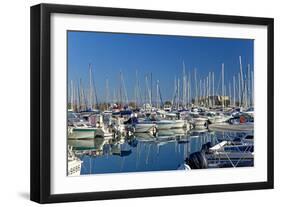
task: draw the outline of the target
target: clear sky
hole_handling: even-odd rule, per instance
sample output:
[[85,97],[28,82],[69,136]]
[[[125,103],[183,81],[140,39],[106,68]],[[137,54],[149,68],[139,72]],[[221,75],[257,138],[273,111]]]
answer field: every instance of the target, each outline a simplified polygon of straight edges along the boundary
[[93,75],[96,86],[98,100],[104,100],[105,96],[105,81],[107,77],[109,81],[110,95],[112,96],[114,88],[119,88],[119,72],[123,74],[129,100],[133,100],[134,96],[134,90],[136,79],[136,70],[138,70],[138,76],[143,92],[145,85],[145,75],[152,73],[153,83],[153,97],[155,97],[156,92],[156,81],[159,80],[163,101],[172,99],[174,88],[174,81],[175,77],[182,78],[183,60],[186,66],[186,72],[190,71],[192,80],[194,82],[194,68],[197,68],[197,80],[207,77],[208,72],[215,72],[215,84],[217,85],[219,81],[221,73],[221,64],[224,63],[225,67],[225,82],[228,92],[228,81],[232,81],[233,76],[239,74],[239,56],[241,56],[244,74],[249,63],[253,71],[253,58],[254,40],[238,39],[212,38],[180,36],[156,35],[129,34],[113,33],[91,32],[82,32],[68,31],[68,80],[78,81],[81,77],[84,86],[88,86],[89,78],[89,63],[93,64]]

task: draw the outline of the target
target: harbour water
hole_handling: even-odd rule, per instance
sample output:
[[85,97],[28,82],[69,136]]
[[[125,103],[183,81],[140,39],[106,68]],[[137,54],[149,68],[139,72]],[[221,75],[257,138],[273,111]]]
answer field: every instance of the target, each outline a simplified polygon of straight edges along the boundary
[[[185,131],[184,129],[180,129],[176,130],[159,131],[155,136],[148,133],[135,133],[134,135],[120,138],[98,138],[98,137],[91,139],[68,139],[68,144],[72,146],[75,153],[79,158],[83,162],[81,166],[81,175],[93,174],[110,173],[158,171],[180,170],[192,153],[200,152],[206,144],[213,146],[223,141],[227,141],[246,137],[254,132],[217,132],[204,129]],[[247,160],[247,156],[244,157],[240,155],[240,159],[235,160],[233,159],[221,159],[219,156],[212,160],[212,168],[225,167],[253,166],[254,159]],[[246,149],[241,152],[248,153],[250,149]],[[226,165],[221,165],[222,161],[226,163]],[[240,152],[242,150],[237,148]]]
[[[253,40],[245,40],[218,38],[201,38],[170,36],[124,34],[69,32],[68,71],[67,125],[68,153],[68,176],[75,176],[89,174],[179,170],[236,167],[248,167],[254,164],[254,87]],[[119,39],[122,43],[123,49],[114,48]],[[86,66],[89,59],[84,57],[94,57],[94,64],[90,63]],[[103,43],[97,46],[95,41],[104,39]],[[161,50],[157,50],[160,38],[161,40]],[[131,52],[129,59],[127,51],[138,51],[138,53]],[[77,59],[81,64],[72,64]],[[98,51],[107,51],[105,56],[103,52]],[[80,36],[82,41],[78,44]],[[127,65],[128,61],[134,63]],[[90,47],[92,41],[95,43]]]

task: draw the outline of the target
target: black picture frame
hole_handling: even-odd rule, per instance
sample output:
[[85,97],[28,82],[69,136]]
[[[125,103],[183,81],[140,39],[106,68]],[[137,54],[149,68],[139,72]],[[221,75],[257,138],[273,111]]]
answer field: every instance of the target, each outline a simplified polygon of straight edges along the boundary
[[[186,13],[161,11],[143,10],[112,8],[81,6],[46,4],[40,4],[31,7],[31,34],[30,38],[31,46],[31,116],[31,144],[30,159],[31,163],[30,186],[30,200],[41,203],[81,201],[111,199],[157,196],[203,193],[231,191],[251,190],[260,189],[270,189],[274,187],[274,148],[273,144],[274,130],[274,56],[274,20],[269,18],[221,15]],[[267,26],[267,57],[268,61],[267,68],[268,81],[267,90],[267,102],[268,106],[267,111],[268,116],[267,123],[267,182],[256,182],[232,184],[208,185],[200,186],[145,189],[97,192],[91,192],[68,194],[51,194],[50,172],[51,168],[50,153],[51,145],[50,141],[51,119],[51,94],[50,47],[50,34],[51,30],[50,23],[50,15],[53,13],[59,13],[124,17],[126,17],[188,21],[214,23],[214,22],[223,23],[258,25],[262,25]]]

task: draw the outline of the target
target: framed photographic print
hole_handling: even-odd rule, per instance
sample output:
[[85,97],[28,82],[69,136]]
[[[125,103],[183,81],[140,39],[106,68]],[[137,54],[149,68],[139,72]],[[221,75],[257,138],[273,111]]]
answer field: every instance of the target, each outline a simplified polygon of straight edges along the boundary
[[273,19],[269,18],[233,16],[142,10],[62,5],[42,4],[31,7],[31,200],[42,203],[126,198],[261,189],[273,188],[273,122],[274,118],[273,101]]

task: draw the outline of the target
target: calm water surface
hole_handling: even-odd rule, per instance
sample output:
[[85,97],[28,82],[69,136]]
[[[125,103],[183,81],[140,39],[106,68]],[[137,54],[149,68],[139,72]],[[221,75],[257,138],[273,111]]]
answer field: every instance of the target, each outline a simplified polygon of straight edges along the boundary
[[231,132],[227,133],[217,132],[212,132],[205,130],[192,130],[186,133],[185,131],[181,130],[170,131],[162,131],[155,137],[148,134],[135,134],[133,137],[110,139],[99,138],[79,140],[68,140],[68,144],[74,147],[75,152],[83,162],[81,171],[81,175],[86,174],[114,173],[127,172],[157,171],[170,170],[176,170],[184,163],[186,158],[192,153],[201,150],[203,144],[210,142],[213,146],[222,140],[226,140],[245,136],[246,132],[241,132],[237,133]]

